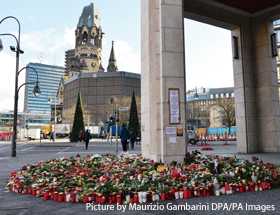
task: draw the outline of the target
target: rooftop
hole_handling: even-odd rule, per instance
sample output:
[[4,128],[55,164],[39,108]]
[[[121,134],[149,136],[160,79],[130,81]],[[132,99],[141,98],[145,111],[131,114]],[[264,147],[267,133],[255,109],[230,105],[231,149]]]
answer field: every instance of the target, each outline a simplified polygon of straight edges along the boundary
[[[89,72],[85,72],[81,73],[81,78],[93,78],[116,77],[123,77],[128,78],[141,79],[141,74],[134,73],[123,71],[119,71],[117,72],[95,72],[97,73]],[[65,85],[66,84],[78,79],[80,77],[78,76],[74,76],[70,78],[68,79],[70,80],[65,81]]]

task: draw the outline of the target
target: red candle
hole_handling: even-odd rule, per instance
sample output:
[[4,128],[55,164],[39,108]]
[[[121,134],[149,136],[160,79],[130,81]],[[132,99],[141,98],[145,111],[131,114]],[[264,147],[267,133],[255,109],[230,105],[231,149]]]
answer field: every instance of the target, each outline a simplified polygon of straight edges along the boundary
[[249,191],[254,192],[255,190],[255,184],[254,183],[250,183],[249,186]]
[[97,195],[96,198],[96,203],[99,204],[101,203],[100,196],[101,195]]
[[83,203],[87,203],[90,202],[89,196],[85,195],[83,198]]
[[32,189],[33,188],[29,187],[27,189],[27,194],[32,194]]
[[54,200],[54,191],[50,191],[49,193],[51,201],[52,200]]
[[209,192],[207,188],[204,188],[202,191],[202,196],[205,197],[209,196]]
[[53,196],[53,200],[56,201],[58,201],[58,192],[54,192]]
[[171,191],[171,192],[174,197],[175,192],[177,192],[177,189],[176,188],[172,188]]
[[64,202],[65,198],[65,197],[64,193],[59,193],[58,196],[58,202]]
[[122,204],[122,198],[120,194],[119,194],[117,195],[116,196],[116,201],[118,204]]
[[71,202],[74,203],[76,202],[76,194],[77,193],[73,192],[71,194]]
[[36,193],[36,197],[37,195],[39,197],[41,194],[41,189],[37,189]]
[[137,203],[135,204],[139,203],[139,198],[137,193],[136,192],[133,196],[133,203]]
[[111,194],[108,198],[108,202],[109,204],[113,204],[112,198]]
[[225,183],[224,188],[225,186],[225,191],[226,193],[230,191],[230,187],[228,183]]
[[112,204],[113,204],[117,203],[116,194],[112,194]]
[[267,189],[271,189],[271,183],[269,182],[267,182]]
[[36,188],[33,188],[32,191],[32,195],[35,196],[36,196],[37,192]]
[[50,196],[49,197],[49,192],[44,192],[43,196],[43,200],[46,200],[44,201],[49,200]]
[[105,196],[101,196],[100,200],[101,202],[101,204],[105,204],[106,202],[106,197]]
[[167,198],[167,194],[165,193],[161,193],[160,195],[160,199],[161,201],[165,201]]
[[186,191],[185,189],[183,195],[184,199],[187,199],[191,197],[191,191],[187,189]]
[[245,192],[245,186],[244,185],[240,185],[239,188],[239,192]]

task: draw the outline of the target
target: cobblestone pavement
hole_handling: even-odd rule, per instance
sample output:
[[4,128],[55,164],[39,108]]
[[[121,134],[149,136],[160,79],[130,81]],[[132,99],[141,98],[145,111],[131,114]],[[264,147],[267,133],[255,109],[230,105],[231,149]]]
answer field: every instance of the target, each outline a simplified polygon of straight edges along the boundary
[[[23,165],[27,163],[33,163],[37,161],[74,155],[78,153],[82,155],[97,153],[115,153],[116,149],[116,144],[96,143],[91,143],[88,151],[84,151],[84,145],[79,143],[72,144],[60,142],[61,143],[37,144],[32,143],[28,144],[18,144],[17,149],[17,158],[10,158],[10,144],[0,143],[0,215],[48,215],[101,214],[122,214],[120,210],[106,211],[86,210],[86,205],[82,204],[59,203],[51,201],[44,201],[39,198],[7,192],[4,190],[8,179],[8,175],[11,170],[19,169]],[[194,198],[187,201],[174,201],[166,203],[162,206],[165,210],[151,211],[139,211],[127,208],[124,214],[212,214],[280,214],[280,189],[263,192],[256,192],[230,195],[226,196],[202,198]],[[218,144],[214,144],[211,146],[214,150],[202,151],[206,153],[229,154],[235,153],[235,144],[228,145]],[[190,206],[205,207],[209,207],[209,210],[203,211],[198,210],[192,211],[172,211],[170,206],[182,205],[187,203]],[[275,205],[275,211],[268,211],[264,213],[260,211],[246,211],[246,204],[251,205],[256,205],[257,210],[260,204],[264,210],[266,205]],[[267,161],[280,163],[280,159],[279,154],[261,154],[260,157]],[[223,206],[233,207],[234,204],[239,206],[239,210],[231,211],[227,211],[226,208],[218,210],[214,210],[218,203],[228,203],[228,205],[223,204]],[[189,150],[201,149],[201,146],[192,146]],[[140,146],[138,145],[133,153],[140,153]],[[237,155],[248,159],[251,156],[243,155]],[[122,152],[119,144],[118,152]]]

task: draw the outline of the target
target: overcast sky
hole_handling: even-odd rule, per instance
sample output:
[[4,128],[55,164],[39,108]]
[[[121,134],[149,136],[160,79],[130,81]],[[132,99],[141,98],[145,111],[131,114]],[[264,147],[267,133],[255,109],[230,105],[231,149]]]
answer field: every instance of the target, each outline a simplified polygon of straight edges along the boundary
[[[18,17],[22,25],[22,40],[21,44],[22,48],[25,52],[20,58],[21,68],[30,62],[38,62],[57,65],[64,66],[64,51],[74,47],[74,31],[83,8],[92,2],[88,0],[50,0],[46,1],[30,0],[11,0],[1,2],[0,13],[0,19],[6,16],[11,15]],[[200,87],[220,87],[233,86],[230,36],[230,32],[222,29],[188,20],[185,21],[186,33],[186,65],[187,88]],[[103,52],[103,66],[107,68],[107,64],[112,40],[115,40],[115,49],[117,57],[117,63],[120,70],[138,73],[141,71],[140,46],[140,0],[95,0],[94,2],[101,13],[101,19],[103,31],[105,32]],[[0,70],[2,77],[0,80],[0,111],[13,109],[14,81],[15,59],[14,54],[8,49],[9,45],[14,45],[13,41],[5,38],[3,41],[6,47],[0,54]],[[16,33],[17,29],[17,25],[11,20],[0,25],[0,33]],[[19,110],[23,110],[23,89],[20,95]],[[21,74],[20,81],[23,84],[25,74]]]

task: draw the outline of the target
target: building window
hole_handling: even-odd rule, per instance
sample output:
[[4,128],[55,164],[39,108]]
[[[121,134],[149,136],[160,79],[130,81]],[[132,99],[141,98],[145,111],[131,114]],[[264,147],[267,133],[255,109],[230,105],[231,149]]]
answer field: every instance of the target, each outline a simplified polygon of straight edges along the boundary
[[234,93],[231,93],[231,97],[234,97]]
[[210,99],[213,99],[214,97],[214,95],[212,93],[210,96]]
[[280,40],[280,31],[278,30],[276,31],[277,37],[277,41],[279,44]]
[[216,98],[219,98],[219,94],[216,94]]
[[229,93],[226,93],[226,98],[229,98]]

